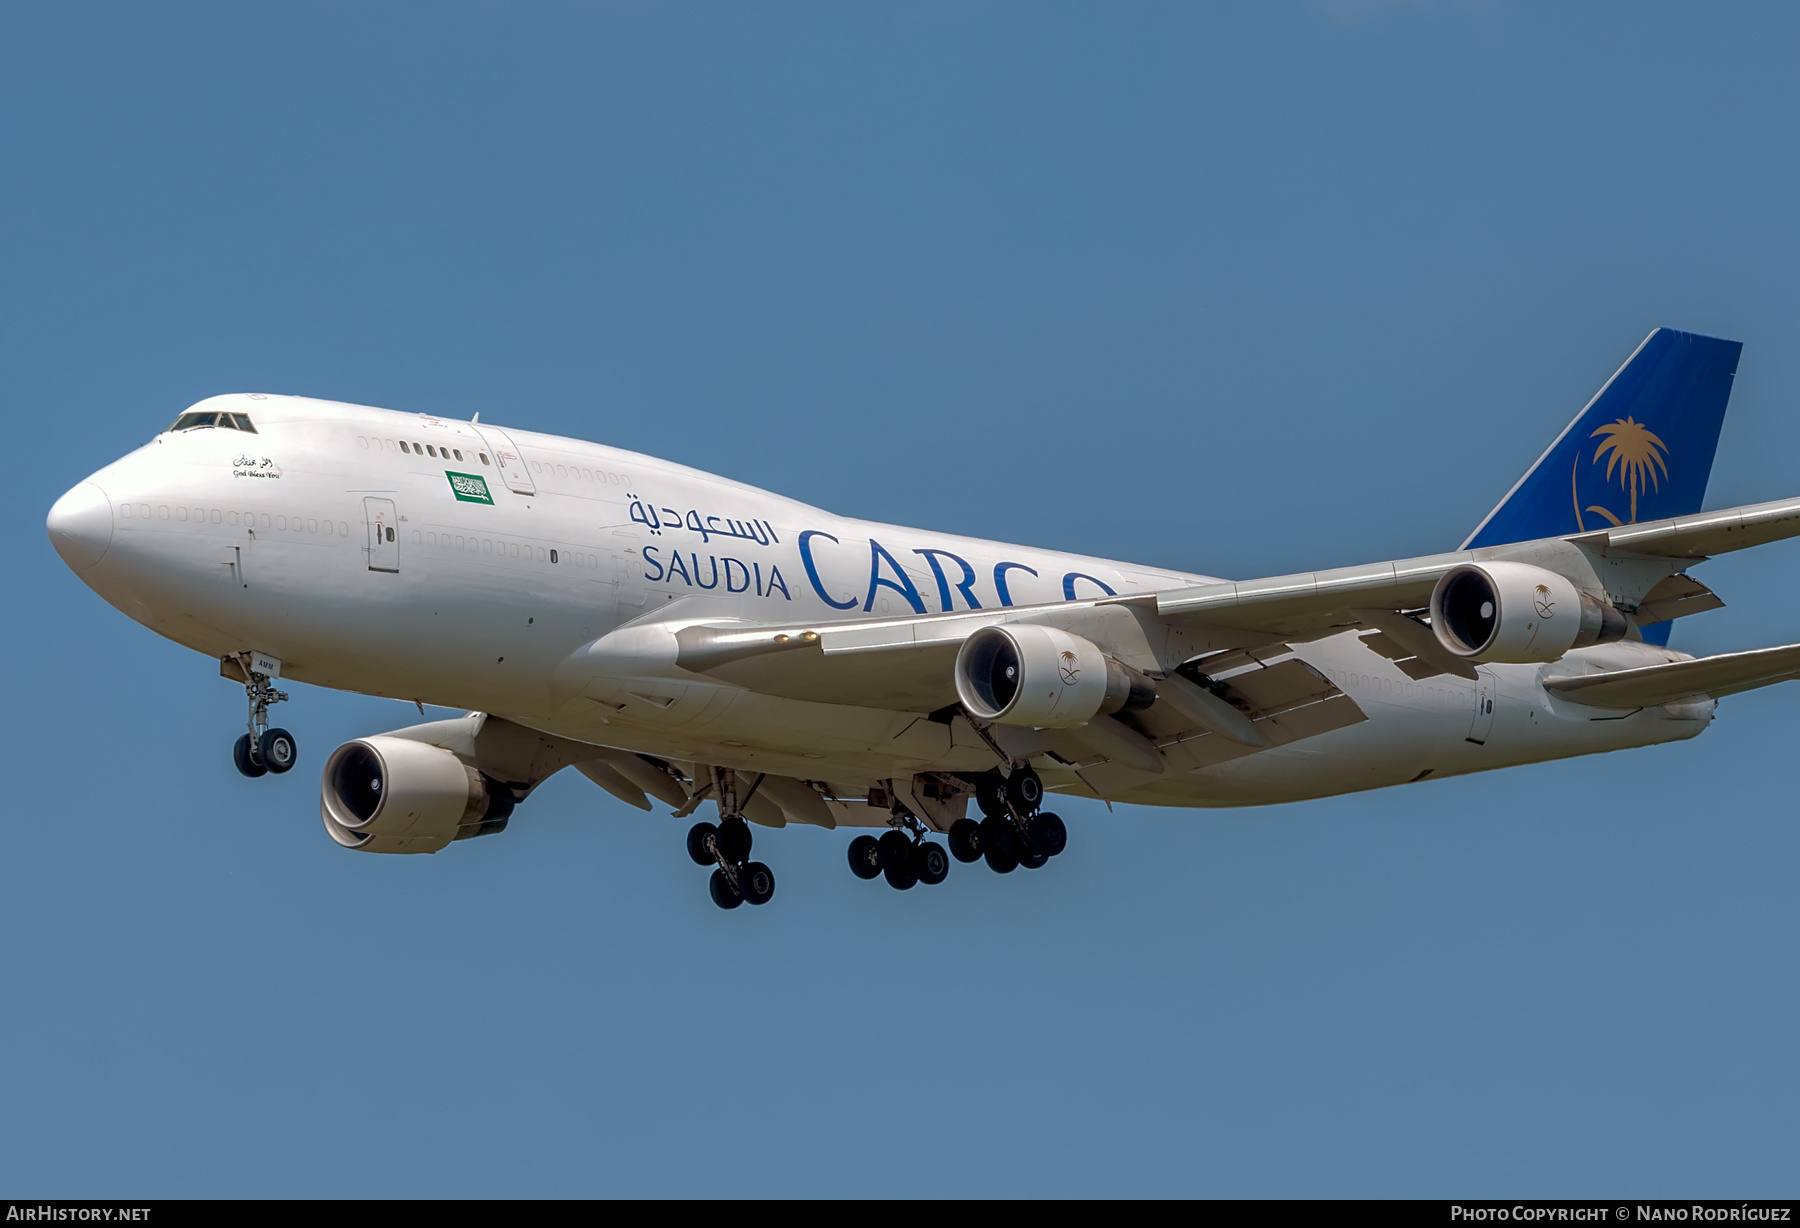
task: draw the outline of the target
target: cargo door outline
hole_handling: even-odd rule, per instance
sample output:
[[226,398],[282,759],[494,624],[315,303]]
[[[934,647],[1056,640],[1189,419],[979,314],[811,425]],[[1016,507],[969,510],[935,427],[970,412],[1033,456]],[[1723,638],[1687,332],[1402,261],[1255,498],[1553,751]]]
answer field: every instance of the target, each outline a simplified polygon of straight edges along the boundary
[[364,497],[364,503],[367,538],[366,550],[369,570],[394,573],[399,571],[398,515],[394,501],[384,498]]
[[516,445],[504,430],[486,425],[475,427],[487,443],[505,486],[516,494],[535,495],[535,486],[527,467]]
[[1491,731],[1498,691],[1498,679],[1492,670],[1481,668],[1478,672],[1478,678],[1474,686],[1474,709],[1466,741],[1479,745],[1485,745]]

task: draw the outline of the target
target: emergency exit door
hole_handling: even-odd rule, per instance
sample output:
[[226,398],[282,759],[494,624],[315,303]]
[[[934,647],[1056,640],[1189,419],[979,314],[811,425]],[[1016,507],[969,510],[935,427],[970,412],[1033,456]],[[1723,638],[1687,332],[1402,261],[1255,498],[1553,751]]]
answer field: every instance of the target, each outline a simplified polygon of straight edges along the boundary
[[364,502],[367,533],[367,547],[368,567],[371,571],[395,572],[399,570],[399,538],[397,510],[393,501],[385,498],[365,497]]

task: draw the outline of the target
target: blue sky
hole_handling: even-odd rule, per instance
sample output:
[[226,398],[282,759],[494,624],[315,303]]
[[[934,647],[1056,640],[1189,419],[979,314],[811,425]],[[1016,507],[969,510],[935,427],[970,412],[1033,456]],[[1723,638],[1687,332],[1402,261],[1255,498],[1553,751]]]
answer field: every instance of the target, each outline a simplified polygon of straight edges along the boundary
[[[0,364],[9,429],[5,884],[0,904],[0,1185],[34,1195],[1146,1194],[1763,1196],[1794,1192],[1799,1064],[1793,687],[1732,698],[1697,742],[1287,807],[1207,814],[1069,804],[1070,851],[1045,871],[1002,878],[959,866],[944,887],[900,893],[850,878],[840,835],[798,829],[763,838],[782,890],[768,909],[720,914],[682,850],[682,822],[626,809],[569,772],[545,785],[503,836],[418,859],[346,855],[319,828],[314,771],[338,741],[417,720],[410,706],[301,688],[281,716],[301,739],[302,771],[246,782],[229,765],[243,697],[205,661],[113,612],[60,565],[41,527],[55,496],[210,393],[286,391],[555,430],[671,457],[848,513],[1241,577],[1453,548],[1652,326],[1740,338],[1746,349],[1708,493],[1712,507],[1800,493],[1796,13],[1786,6],[1319,3],[1262,6],[381,4],[288,7],[11,4],[0,10]],[[1800,545],[1720,558],[1699,574],[1731,604],[1680,625],[1673,646],[1700,653],[1800,640]]]

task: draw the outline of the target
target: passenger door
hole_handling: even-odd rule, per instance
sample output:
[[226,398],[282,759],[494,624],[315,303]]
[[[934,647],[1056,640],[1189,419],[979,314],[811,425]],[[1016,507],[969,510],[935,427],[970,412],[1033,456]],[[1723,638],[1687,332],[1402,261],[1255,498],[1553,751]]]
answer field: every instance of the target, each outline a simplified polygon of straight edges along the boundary
[[1494,709],[1498,691],[1496,674],[1486,668],[1480,668],[1474,690],[1474,710],[1471,724],[1466,740],[1477,745],[1484,745],[1488,738],[1494,720]]
[[385,498],[365,497],[364,504],[368,538],[367,553],[369,571],[399,572],[398,514],[394,501]]
[[623,625],[644,613],[648,593],[643,571],[644,562],[638,537],[635,533],[613,530],[611,549],[615,566],[614,581],[615,610],[618,624]]

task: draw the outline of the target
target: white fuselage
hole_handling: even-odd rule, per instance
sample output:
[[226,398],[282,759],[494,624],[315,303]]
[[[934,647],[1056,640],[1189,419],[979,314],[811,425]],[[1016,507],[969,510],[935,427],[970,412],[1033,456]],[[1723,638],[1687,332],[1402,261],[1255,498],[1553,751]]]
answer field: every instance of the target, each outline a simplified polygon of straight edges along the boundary
[[[906,712],[768,697],[669,667],[637,668],[592,646],[626,624],[742,620],[792,625],[1033,604],[1188,587],[1209,577],[839,517],[794,500],[647,456],[554,436],[296,397],[227,396],[199,405],[249,414],[256,433],[212,427],[165,434],[93,475],[96,558],[77,573],[109,602],[162,635],[213,657],[254,649],[280,657],[284,677],[337,689],[487,711],[558,735],[662,757],[827,781],[849,794],[873,781],[921,771],[983,771],[994,756],[961,727]],[[1354,700],[1368,720],[1289,745],[1203,767],[1175,770],[1112,795],[1149,804],[1212,806],[1278,802],[1690,737],[1711,720],[1711,701],[1616,714],[1555,698],[1538,683],[1547,666],[1490,665],[1479,685],[1448,674],[1415,682],[1349,631],[1295,650]],[[1682,654],[1628,641],[1573,653],[1553,667],[1559,673],[1660,663]],[[1044,778],[1051,788],[1074,786],[1051,765]],[[102,503],[111,520],[103,541],[97,519]]]

